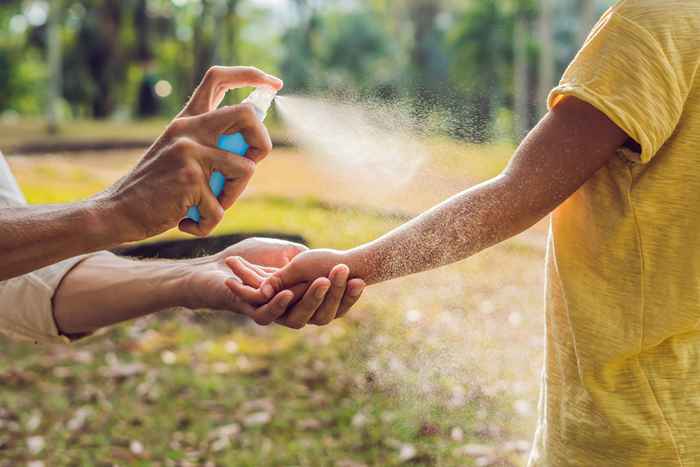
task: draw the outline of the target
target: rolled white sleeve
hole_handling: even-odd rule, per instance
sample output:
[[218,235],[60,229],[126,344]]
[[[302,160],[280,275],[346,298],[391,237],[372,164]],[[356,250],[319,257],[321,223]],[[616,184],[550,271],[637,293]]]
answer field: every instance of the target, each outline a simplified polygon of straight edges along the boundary
[[[71,339],[60,334],[55,322],[53,311],[53,298],[64,277],[76,266],[85,259],[96,254],[111,254],[106,251],[68,259],[21,276],[0,282],[0,331],[14,338],[34,341],[36,343],[68,343]],[[10,208],[27,204],[1,152],[0,154],[0,208]]]
[[[30,340],[36,343],[69,343],[72,339],[60,334],[55,321],[53,311],[53,297],[63,278],[76,266],[84,260],[95,255],[91,254],[72,258],[43,268],[24,275],[0,282],[0,330],[11,337],[26,340]],[[111,254],[106,252],[101,252],[96,254]]]

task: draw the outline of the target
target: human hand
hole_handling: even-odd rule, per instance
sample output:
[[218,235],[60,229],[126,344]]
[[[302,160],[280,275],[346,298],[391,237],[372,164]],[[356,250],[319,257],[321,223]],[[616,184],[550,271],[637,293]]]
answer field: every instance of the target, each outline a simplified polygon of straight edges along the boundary
[[[270,137],[265,127],[258,119],[252,106],[244,104],[216,109],[229,89],[246,86],[268,86],[278,89],[282,87],[281,81],[254,68],[242,67],[213,67],[207,73],[183,111],[175,118],[129,174],[96,198],[106,217],[116,226],[114,230],[119,242],[133,241],[147,238],[179,225],[180,230],[198,236],[204,236],[210,233],[222,219],[224,211],[232,206],[247,185],[255,169],[255,163],[265,157],[271,150]],[[241,132],[250,146],[245,157],[236,157],[215,147],[219,134]],[[220,171],[226,178],[226,185],[218,200],[211,191],[208,180],[214,171]],[[183,218],[189,206],[199,205],[201,219],[199,223]]]
[[249,238],[233,245],[220,252],[219,255],[224,258],[235,256],[240,256],[248,262],[258,266],[267,267],[280,268],[287,265],[294,257],[303,252],[309,250],[306,246],[296,243],[278,239],[260,238]]
[[340,264],[334,266],[325,277],[319,277],[312,281],[295,284],[287,289],[275,292],[269,283],[280,270],[252,265],[240,258],[228,258],[227,263],[243,282],[227,281],[227,284],[235,294],[241,294],[241,289],[253,288],[267,297],[277,297],[280,293],[290,292],[293,296],[293,305],[280,313],[278,308],[273,312],[268,311],[278,306],[271,303],[263,304],[258,310],[259,315],[258,324],[265,325],[275,322],[284,326],[299,330],[308,324],[323,325],[329,324],[333,320],[344,315],[359,299],[365,287],[365,283],[359,279],[349,280],[350,270],[346,265]]
[[[342,257],[341,253],[328,250],[313,250],[296,255],[290,265],[281,270],[274,271],[263,268],[251,268],[244,262],[238,261],[234,258],[229,259],[229,264],[234,272],[240,276],[246,286],[257,287],[268,297],[288,289],[292,291],[296,300],[303,295],[302,301],[295,305],[275,322],[299,330],[307,324],[324,325],[346,314],[359,299],[366,285],[361,279],[349,279],[351,270],[338,259]],[[234,290],[240,285],[233,283],[229,284]],[[299,269],[293,266],[299,264]]]
[[[209,309],[234,312],[245,315],[256,321],[267,320],[273,321],[283,314],[294,298],[293,292],[287,290],[277,294],[271,298],[266,297],[258,288],[251,287],[244,285],[241,279],[234,273],[229,265],[228,257],[223,253],[234,251],[238,246],[234,245],[220,253],[210,256],[179,262],[178,267],[180,271],[177,275],[178,281],[176,288],[179,299],[179,304],[191,309]],[[233,287],[226,285],[229,281],[237,284]],[[271,273],[278,269],[272,268],[265,268]]]

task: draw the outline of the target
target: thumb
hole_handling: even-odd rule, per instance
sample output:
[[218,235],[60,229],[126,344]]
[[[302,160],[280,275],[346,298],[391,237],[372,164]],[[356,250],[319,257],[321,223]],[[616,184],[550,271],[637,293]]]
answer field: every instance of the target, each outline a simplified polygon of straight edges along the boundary
[[305,281],[301,269],[293,262],[276,272],[271,276],[265,280],[261,287],[264,294],[272,296],[276,293],[289,288],[301,282]]
[[284,251],[284,256],[287,262],[288,263],[292,261],[295,257],[304,252],[310,249],[304,245],[298,243],[290,242]]

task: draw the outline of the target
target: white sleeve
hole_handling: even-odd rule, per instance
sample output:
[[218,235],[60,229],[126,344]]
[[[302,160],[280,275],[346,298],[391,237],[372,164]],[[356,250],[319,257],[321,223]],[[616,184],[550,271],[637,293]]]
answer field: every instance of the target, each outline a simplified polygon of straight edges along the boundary
[[[24,275],[0,282],[0,331],[14,338],[33,341],[37,343],[69,343],[72,339],[60,334],[55,322],[53,311],[53,297],[63,278],[82,261],[93,255],[85,255],[66,260],[43,268]],[[95,254],[111,254],[106,252],[100,252]]]
[[[12,337],[31,340],[37,343],[70,343],[69,337],[60,335],[55,322],[53,312],[53,297],[63,278],[78,264],[93,254],[75,257],[5,281],[0,281],[0,331]],[[2,153],[0,153],[0,208],[26,205],[26,201]],[[97,254],[111,254],[106,252],[94,253]]]

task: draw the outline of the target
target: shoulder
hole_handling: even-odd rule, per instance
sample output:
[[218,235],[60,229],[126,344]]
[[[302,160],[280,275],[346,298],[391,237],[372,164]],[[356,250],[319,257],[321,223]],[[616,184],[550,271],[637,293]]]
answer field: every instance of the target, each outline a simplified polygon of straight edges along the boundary
[[611,12],[624,18],[646,29],[654,30],[660,28],[670,25],[682,23],[691,26],[700,27],[700,2],[696,0],[621,0],[611,8]]

